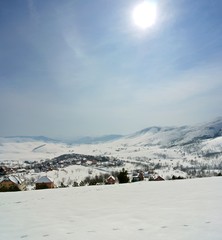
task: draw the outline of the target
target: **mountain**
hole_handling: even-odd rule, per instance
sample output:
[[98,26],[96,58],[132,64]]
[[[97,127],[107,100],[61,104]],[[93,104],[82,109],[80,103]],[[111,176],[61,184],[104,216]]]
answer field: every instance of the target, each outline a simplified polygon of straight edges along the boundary
[[193,126],[169,127],[155,127],[157,126],[147,128],[125,137],[121,139],[121,141],[132,144],[136,144],[140,145],[147,146],[159,145],[163,147],[181,146],[185,145],[199,142],[203,140],[216,138],[222,136],[222,117],[221,117],[211,122],[199,125]]
[[210,122],[193,126],[169,127],[161,127],[155,126],[147,128],[112,141],[96,144],[75,146],[75,153],[98,155],[106,155],[111,156],[129,161],[138,161],[142,162],[150,160],[155,162],[160,160],[173,161],[182,162],[180,161],[187,160],[189,162],[198,158],[202,163],[206,160],[213,159],[217,162],[222,156],[222,118],[220,117]]
[[91,137],[89,136],[85,137],[81,137],[71,140],[67,141],[68,143],[73,144],[88,144],[99,143],[113,141],[119,139],[123,137],[123,135],[111,134],[112,135],[107,135],[96,137]]
[[[163,156],[167,159],[183,159],[182,151],[190,154],[190,159],[193,159],[196,154],[202,157],[215,157],[222,156],[222,117],[220,117],[210,122],[193,126],[169,127],[163,127],[153,126],[125,136],[117,135],[108,135],[100,137],[88,137],[76,139],[68,143],[41,136],[28,137],[24,136],[18,137],[5,137],[0,138],[0,161],[9,160],[38,160],[55,157],[60,155],[74,152],[76,153],[94,155],[107,155],[126,159],[149,158],[159,158]],[[167,153],[163,151],[167,148]]]
[[124,142],[132,144],[137,144],[146,146],[159,145],[163,147],[170,147],[180,145],[184,145],[199,142],[203,140],[216,138],[222,136],[222,117],[219,117],[214,120],[210,122],[193,126],[167,127],[155,126],[143,129],[135,133],[130,134],[125,136],[121,135],[113,134],[96,137],[90,137],[90,136],[75,138],[75,139],[63,141],[64,140],[57,140],[43,136],[19,136],[1,137],[0,142],[24,142],[39,141],[47,143],[57,143],[61,142],[71,144],[97,144],[109,142]]
[[54,139],[44,136],[12,136],[0,137],[0,142],[28,142],[33,141],[50,142],[57,143],[61,142],[69,144],[91,144],[96,143],[107,142],[119,139],[123,137],[123,135],[113,134],[111,134],[109,135],[100,136],[96,137],[92,137],[88,136],[65,140],[58,139]]
[[0,137],[0,141],[10,142],[8,141],[15,142],[24,142],[37,141],[48,142],[52,142],[56,143],[57,142],[61,142],[61,141],[50,138],[43,136],[7,136],[5,137]]
[[[64,142],[56,142],[44,137],[20,137],[0,138],[0,163],[14,168],[26,166],[32,162],[38,162],[37,164],[43,165],[44,161],[47,162],[44,166],[52,165],[50,161],[60,156],[63,162],[60,169],[55,169],[47,174],[56,180],[59,186],[62,180],[67,184],[71,181],[78,181],[79,184],[89,173],[98,174],[102,172],[110,173],[118,171],[124,167],[131,173],[136,169],[155,169],[155,173],[160,175],[166,179],[170,179],[173,176],[179,176],[190,177],[197,176],[199,177],[216,175],[222,171],[222,117],[210,122],[193,126],[169,127],[160,127],[156,126],[147,128],[126,136],[110,136],[99,138],[90,138],[90,142],[94,141],[97,143],[85,144],[68,144]],[[103,163],[105,164],[92,166],[92,162],[86,160],[86,154],[95,160],[98,156],[101,159],[110,159],[109,163]],[[28,181],[38,177],[39,172],[23,174]],[[83,161],[74,161],[77,155],[82,155]],[[113,160],[121,162],[121,165],[111,164]],[[83,163],[83,166],[78,165]]]

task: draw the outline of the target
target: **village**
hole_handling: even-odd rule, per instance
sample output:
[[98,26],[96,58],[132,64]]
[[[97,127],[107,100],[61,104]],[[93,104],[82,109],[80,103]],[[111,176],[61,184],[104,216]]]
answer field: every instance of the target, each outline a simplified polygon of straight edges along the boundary
[[[52,188],[59,188],[84,186],[110,184],[114,184],[143,181],[153,181],[178,180],[188,178],[219,176],[221,176],[221,166],[212,166],[212,169],[203,164],[199,165],[195,162],[189,166],[190,167],[177,164],[175,167],[170,166],[172,161],[166,162],[161,162],[160,160],[155,163],[153,162],[135,161],[122,160],[111,156],[96,156],[72,153],[70,154],[64,154],[52,159],[38,161],[25,161],[21,163],[11,162],[8,161],[0,165],[0,192],[34,190]],[[84,178],[80,179],[75,178],[75,176],[79,170],[74,167],[77,167],[85,170]],[[63,173],[67,174],[59,182],[57,178],[59,173]],[[75,171],[72,169],[69,173],[67,170],[73,167],[76,169]],[[122,180],[120,174],[124,175]],[[70,180],[71,177],[76,180]]]
[[[74,182],[70,185],[74,187],[90,185],[109,184],[123,183],[141,181],[145,180],[156,181],[164,180],[164,178],[156,174],[155,173],[153,168],[148,171],[144,171],[140,169],[136,169],[129,173],[124,168],[125,163],[121,160],[112,157],[102,156],[96,156],[77,154],[65,154],[55,158],[51,160],[47,160],[38,162],[32,162],[26,161],[22,164],[9,166],[3,165],[0,166],[0,192],[11,191],[24,191],[30,189],[26,186],[30,184],[30,182],[25,181],[24,176],[30,172],[35,173],[45,173],[37,179],[32,182],[35,186],[31,189],[42,189],[64,187],[69,187],[62,182],[59,186],[55,184],[54,179],[50,178],[47,173],[54,170],[64,169],[70,166],[74,166],[74,165],[86,167],[88,168],[88,174],[83,181],[79,182]],[[95,176],[90,176],[92,169],[96,169],[101,170],[106,172]],[[117,171],[109,171],[109,168],[115,168],[123,170]],[[120,178],[121,173],[125,174],[124,179]]]

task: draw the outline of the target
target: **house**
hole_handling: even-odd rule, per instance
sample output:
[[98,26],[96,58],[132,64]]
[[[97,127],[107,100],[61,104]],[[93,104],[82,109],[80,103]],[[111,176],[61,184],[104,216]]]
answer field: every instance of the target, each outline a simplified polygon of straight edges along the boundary
[[55,186],[53,180],[52,181],[49,177],[45,176],[43,176],[39,178],[35,183],[36,189],[45,189],[54,188]]
[[97,160],[92,160],[92,165],[96,165],[97,164]]
[[4,176],[0,181],[0,192],[13,191],[22,191],[26,190],[26,186],[24,182],[25,181],[23,181],[17,176]]
[[162,177],[158,175],[156,176],[152,175],[151,177],[150,175],[149,181],[164,181],[164,177],[163,179]]
[[106,179],[105,183],[108,184],[115,184],[116,180],[114,176],[110,176]]
[[164,181],[164,178],[160,177],[162,176],[158,176],[153,180],[156,181]]
[[142,171],[138,171],[140,172],[135,172],[132,177],[132,182],[143,181],[144,179],[144,175]]

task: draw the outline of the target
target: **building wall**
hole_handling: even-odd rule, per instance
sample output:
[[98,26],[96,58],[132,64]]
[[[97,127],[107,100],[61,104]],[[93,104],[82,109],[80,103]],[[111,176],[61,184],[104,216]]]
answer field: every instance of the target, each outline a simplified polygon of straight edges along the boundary
[[54,183],[52,182],[48,183],[36,183],[36,189],[43,189],[54,188]]
[[111,178],[108,178],[107,180],[107,184],[115,184],[115,179]]
[[22,191],[23,191],[27,190],[26,185],[24,182],[20,184],[19,183],[18,188]]
[[20,186],[10,181],[2,181],[0,184],[0,191],[19,191],[22,190],[18,187]]

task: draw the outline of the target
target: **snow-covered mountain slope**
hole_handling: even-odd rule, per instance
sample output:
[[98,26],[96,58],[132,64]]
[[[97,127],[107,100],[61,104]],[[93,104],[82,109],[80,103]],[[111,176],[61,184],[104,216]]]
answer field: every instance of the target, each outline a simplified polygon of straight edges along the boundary
[[141,182],[137,183],[108,186],[100,186],[44,190],[10,193],[0,193],[0,211],[1,215],[0,220],[0,239],[8,239],[13,240],[24,239],[37,240],[41,239],[56,240],[65,239],[67,240],[76,239],[99,240],[104,239],[111,240],[115,239],[140,240],[148,239],[165,240],[177,239],[178,240],[195,240],[199,239],[204,240],[221,240],[222,231],[221,224],[222,220],[221,209],[222,190],[221,186],[222,182],[222,178],[208,178],[176,181],[154,182]]
[[113,134],[111,135],[106,135],[98,137],[81,137],[69,140],[67,140],[68,143],[73,144],[91,144],[105,142],[112,141],[122,138],[120,137],[124,137],[121,135]]
[[171,159],[182,159],[185,153],[188,158],[192,159],[197,156],[206,157],[214,156],[214,153],[222,155],[222,118],[218,118],[215,120],[208,123],[195,126],[169,127],[151,127],[123,137],[118,136],[117,139],[110,138],[106,138],[105,142],[94,144],[74,144],[72,145],[52,140],[51,143],[48,138],[38,137],[38,141],[34,138],[0,138],[0,161],[10,160],[33,160],[31,161],[56,157],[62,154],[75,152],[77,153],[95,155],[105,155],[123,158],[142,158]]
[[214,158],[219,156],[222,162],[222,118],[218,118],[218,119],[209,123],[190,127],[186,126],[180,127],[152,127],[124,137],[118,140],[102,144],[86,145],[80,145],[75,147],[75,151],[79,153],[83,153],[99,155],[108,155],[130,160],[138,160],[142,161],[150,159],[158,161],[159,160],[172,160],[176,161],[187,160],[193,160],[198,158],[201,162],[203,158]]
[[36,141],[33,139],[22,141],[22,139],[15,138],[17,139],[10,138],[10,142],[5,139],[0,138],[0,162],[3,161],[36,161],[48,159],[67,153],[71,153],[72,152],[72,148],[71,146],[64,143],[49,142],[41,141]]
[[126,144],[130,145],[135,144],[139,146],[148,146],[159,145],[163,147],[169,147],[177,145],[183,145],[192,143],[196,143],[198,141],[205,139],[209,139],[218,137],[222,135],[222,118],[217,118],[217,119],[209,123],[204,124],[196,126],[169,127],[151,127],[140,131],[134,134],[129,135],[119,140],[120,142],[125,141]]
[[34,141],[49,142],[59,142],[61,141],[57,140],[43,136],[10,136],[6,137],[0,137],[0,142],[30,142]]
[[205,151],[218,152],[222,152],[222,137],[218,137],[214,139],[209,139],[205,141],[203,141],[202,146],[202,150]]

